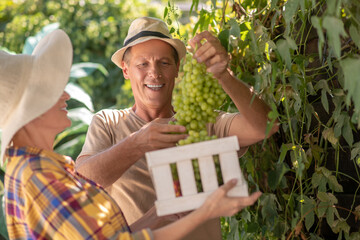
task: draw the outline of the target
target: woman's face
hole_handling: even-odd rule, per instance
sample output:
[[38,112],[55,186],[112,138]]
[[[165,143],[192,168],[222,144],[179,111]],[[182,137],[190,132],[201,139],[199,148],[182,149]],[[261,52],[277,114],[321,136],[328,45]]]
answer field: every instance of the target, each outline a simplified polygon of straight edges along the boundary
[[48,130],[52,132],[56,131],[58,133],[62,132],[66,128],[71,126],[71,122],[69,118],[67,117],[67,113],[68,113],[66,109],[67,105],[66,101],[70,100],[70,95],[66,92],[64,91],[63,93],[56,104],[46,112],[37,118],[32,121],[32,123],[37,125],[38,127],[45,128]]

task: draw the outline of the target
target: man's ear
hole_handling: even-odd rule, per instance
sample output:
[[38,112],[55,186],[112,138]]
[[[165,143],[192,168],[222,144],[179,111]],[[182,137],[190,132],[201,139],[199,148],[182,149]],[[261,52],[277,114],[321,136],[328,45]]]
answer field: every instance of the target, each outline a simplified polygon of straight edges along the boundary
[[178,77],[179,70],[180,64],[180,60],[177,64],[177,70],[176,77]]
[[128,68],[127,64],[124,62],[126,61],[122,61],[121,64],[122,69],[124,78],[127,79],[129,79]]

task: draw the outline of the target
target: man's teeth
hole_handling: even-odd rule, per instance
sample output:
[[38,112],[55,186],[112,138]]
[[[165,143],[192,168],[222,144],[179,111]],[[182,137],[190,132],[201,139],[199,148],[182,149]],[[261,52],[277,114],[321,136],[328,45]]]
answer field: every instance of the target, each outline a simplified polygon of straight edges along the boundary
[[159,88],[163,86],[163,84],[157,85],[152,85],[148,84],[145,86],[152,88]]
[[152,90],[155,91],[157,91],[161,89],[164,85],[165,84],[154,85],[150,84],[146,84],[146,88],[147,87]]

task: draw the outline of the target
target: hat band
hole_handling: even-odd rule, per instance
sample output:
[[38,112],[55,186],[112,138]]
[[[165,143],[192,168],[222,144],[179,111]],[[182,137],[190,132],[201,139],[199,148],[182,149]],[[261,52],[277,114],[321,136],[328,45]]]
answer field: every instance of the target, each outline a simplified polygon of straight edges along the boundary
[[134,41],[139,38],[147,36],[153,36],[161,38],[171,38],[159,32],[149,31],[143,31],[141,32],[140,32],[134,36],[129,39],[125,42],[123,47],[127,46],[130,43]]

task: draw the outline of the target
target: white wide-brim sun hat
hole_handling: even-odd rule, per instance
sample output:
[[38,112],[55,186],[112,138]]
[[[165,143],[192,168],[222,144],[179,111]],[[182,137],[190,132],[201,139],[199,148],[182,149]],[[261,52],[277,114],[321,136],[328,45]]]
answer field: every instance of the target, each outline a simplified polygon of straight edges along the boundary
[[61,96],[68,81],[72,62],[73,51],[71,42],[67,34],[62,30],[57,29],[52,32],[39,41],[32,54],[28,55],[22,54],[12,55],[0,50],[0,128],[2,129],[0,162],[4,165],[4,153],[17,131],[27,124],[47,111],[54,106]]
[[127,36],[124,41],[123,47],[118,50],[112,55],[111,59],[118,67],[122,68],[121,65],[125,51],[130,47],[147,41],[156,39],[161,40],[169,44],[174,47],[178,54],[180,60],[185,56],[186,52],[186,48],[184,43],[179,39],[173,39],[165,22],[159,19],[150,17],[142,17],[134,20],[131,24],[129,28]]

